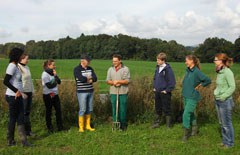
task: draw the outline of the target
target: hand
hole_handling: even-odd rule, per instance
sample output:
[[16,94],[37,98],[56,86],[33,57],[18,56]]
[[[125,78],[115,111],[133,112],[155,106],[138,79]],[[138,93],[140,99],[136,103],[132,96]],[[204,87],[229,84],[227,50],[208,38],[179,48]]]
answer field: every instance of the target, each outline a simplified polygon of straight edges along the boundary
[[154,87],[153,91],[156,92],[156,89]]
[[93,83],[93,80],[92,79],[88,79],[87,83]]
[[203,85],[200,84],[194,88],[196,89],[194,90],[199,90],[199,88]]
[[161,93],[166,94],[168,93],[164,90],[165,91],[161,91]]
[[55,77],[57,74],[56,70],[54,68],[53,73]]
[[21,94],[23,98],[23,99],[27,99],[28,97],[25,93],[21,93]]
[[119,85],[118,80],[114,80],[113,83],[114,86],[118,85],[118,83]]
[[22,96],[21,92],[19,91],[17,91],[15,95],[15,99],[16,99],[21,96]]

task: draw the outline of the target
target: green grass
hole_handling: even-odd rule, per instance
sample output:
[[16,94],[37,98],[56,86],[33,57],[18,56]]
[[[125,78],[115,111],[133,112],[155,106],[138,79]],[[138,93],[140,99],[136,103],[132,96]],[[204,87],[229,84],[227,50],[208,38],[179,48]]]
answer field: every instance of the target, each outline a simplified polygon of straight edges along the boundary
[[79,133],[77,127],[71,127],[69,130],[48,135],[43,126],[33,126],[37,136],[28,140],[36,145],[32,148],[22,148],[18,140],[17,146],[7,148],[5,138],[6,129],[2,126],[0,132],[1,136],[0,141],[0,154],[76,154],[102,154],[106,155],[125,154],[125,155],[132,154],[149,154],[153,155],[162,154],[197,154],[201,155],[216,154],[233,154],[235,155],[240,154],[240,147],[239,136],[240,125],[237,120],[234,122],[235,128],[235,147],[228,149],[224,149],[218,146],[221,140],[218,130],[218,123],[211,123],[201,124],[200,132],[199,136],[191,137],[187,143],[183,143],[181,139],[183,131],[180,124],[174,126],[173,129],[167,129],[164,125],[158,129],[150,129],[150,124],[148,123],[138,125],[134,124],[130,125],[126,132],[118,132],[120,131],[111,132],[111,124],[102,124],[96,125],[96,132],[91,132]]
[[[131,78],[133,79],[137,77],[146,76],[153,76],[156,65],[156,62],[150,61],[135,61],[125,60],[127,61],[123,61],[125,65],[129,67],[131,74]],[[97,75],[100,82],[99,83],[99,87],[101,92],[107,92],[108,90],[108,86],[103,82],[105,81],[108,68],[111,66],[111,60],[93,60],[91,64],[91,65],[94,69]],[[56,60],[57,70],[57,72],[61,79],[74,79],[73,74],[73,68],[79,64],[79,60]],[[30,68],[32,73],[32,78],[35,79],[41,79],[42,70],[42,65],[44,60],[30,60],[29,65]],[[180,81],[183,77],[185,73],[186,67],[184,63],[178,62],[170,62],[171,65],[175,74],[177,80]],[[205,63],[201,64],[202,71],[213,79],[215,79],[216,74],[214,64],[210,64]],[[4,77],[6,68],[8,64],[8,60],[4,59],[0,59],[0,79]],[[235,74],[236,79],[240,79],[240,77],[237,71],[239,70],[240,66],[240,64],[234,64],[232,68],[232,69]]]

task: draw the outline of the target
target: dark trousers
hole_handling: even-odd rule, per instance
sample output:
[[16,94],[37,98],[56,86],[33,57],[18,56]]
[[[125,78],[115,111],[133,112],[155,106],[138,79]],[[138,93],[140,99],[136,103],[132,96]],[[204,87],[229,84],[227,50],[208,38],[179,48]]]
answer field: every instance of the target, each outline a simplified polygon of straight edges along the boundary
[[15,96],[10,96],[6,95],[5,97],[7,102],[8,102],[9,110],[9,117],[8,128],[7,139],[10,140],[14,140],[14,134],[15,128],[16,122],[18,126],[20,125],[24,125],[24,108],[23,101],[22,97],[19,97],[15,99]]
[[171,116],[171,93],[164,94],[160,92],[155,92],[155,106],[156,114],[160,116],[162,116],[162,112],[164,112],[165,116]]
[[55,109],[56,120],[57,124],[58,130],[62,130],[63,126],[62,125],[62,118],[61,109],[60,100],[58,95],[56,95],[53,97],[52,98],[49,94],[47,95],[43,95],[43,99],[45,104],[46,110],[46,124],[48,129],[51,130],[53,129],[51,118],[52,114],[52,107],[56,108]]
[[32,103],[32,92],[24,92],[28,97],[25,99],[23,99],[24,109],[24,123],[27,136],[31,131],[31,128],[30,115]]

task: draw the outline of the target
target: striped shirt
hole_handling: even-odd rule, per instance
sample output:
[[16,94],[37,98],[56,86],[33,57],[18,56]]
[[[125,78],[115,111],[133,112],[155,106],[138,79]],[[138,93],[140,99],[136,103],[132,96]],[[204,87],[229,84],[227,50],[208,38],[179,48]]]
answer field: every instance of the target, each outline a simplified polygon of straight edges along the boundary
[[97,77],[93,69],[89,66],[86,67],[88,68],[84,68],[80,65],[74,68],[74,75],[76,83],[76,89],[78,93],[91,92],[95,91],[94,90],[93,85],[93,83],[88,83],[88,78],[91,78],[93,82],[96,82],[97,81]]

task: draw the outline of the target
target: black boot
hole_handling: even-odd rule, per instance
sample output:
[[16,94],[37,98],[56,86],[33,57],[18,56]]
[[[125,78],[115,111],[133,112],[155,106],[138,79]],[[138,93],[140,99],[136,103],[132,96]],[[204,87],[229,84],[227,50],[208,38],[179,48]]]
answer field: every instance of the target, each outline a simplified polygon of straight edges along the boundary
[[155,118],[154,122],[151,128],[154,129],[160,127],[161,117],[160,115],[156,115]]
[[198,127],[199,126],[196,125],[192,126],[192,131],[191,136],[196,136],[199,132]]
[[183,142],[186,142],[191,135],[190,129],[188,129],[184,128],[184,135],[182,139]]
[[171,116],[166,116],[166,124],[167,128],[172,128],[172,121]]
[[7,145],[10,146],[15,146],[16,145],[16,141],[14,139],[14,131],[10,131],[8,128],[7,135]]
[[20,138],[21,144],[22,142],[23,147],[30,147],[33,145],[29,143],[28,143],[26,134],[25,130],[24,125],[18,125],[18,133]]
[[15,127],[11,127],[13,128],[8,127],[7,136],[7,145],[10,146],[15,146],[16,145],[16,141],[14,139],[14,135]]

